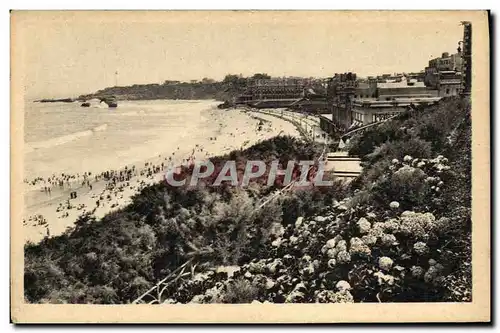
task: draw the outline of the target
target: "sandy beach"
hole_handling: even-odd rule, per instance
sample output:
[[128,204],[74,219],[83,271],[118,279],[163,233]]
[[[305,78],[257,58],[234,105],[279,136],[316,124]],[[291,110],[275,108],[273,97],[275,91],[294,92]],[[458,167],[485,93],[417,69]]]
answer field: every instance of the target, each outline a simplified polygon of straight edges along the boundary
[[[89,212],[99,219],[111,211],[121,208],[131,202],[131,197],[147,185],[161,180],[168,167],[187,163],[190,158],[197,160],[223,154],[235,149],[246,148],[258,142],[280,134],[285,135],[300,136],[299,132],[293,124],[286,120],[273,116],[241,109],[220,110],[213,107],[204,114],[205,120],[193,131],[194,135],[184,136],[181,144],[175,148],[170,148],[154,157],[123,166],[118,169],[107,169],[104,165],[95,167],[93,172],[81,174],[66,174],[52,178],[49,183],[46,179],[25,185],[25,209],[23,222],[26,242],[38,242],[46,236],[50,237],[62,234],[67,228],[73,225],[79,215]],[[171,133],[173,140],[181,133]],[[76,198],[70,198],[71,192],[76,192]],[[261,119],[265,120],[262,125]]]

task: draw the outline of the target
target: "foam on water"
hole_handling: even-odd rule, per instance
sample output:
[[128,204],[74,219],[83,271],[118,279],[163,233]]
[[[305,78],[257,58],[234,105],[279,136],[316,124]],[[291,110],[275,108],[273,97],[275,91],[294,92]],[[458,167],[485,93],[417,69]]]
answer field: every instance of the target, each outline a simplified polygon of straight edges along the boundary
[[107,108],[82,108],[79,104],[67,103],[34,103],[27,105],[28,111],[25,115],[25,165],[24,169],[25,177],[29,179],[38,176],[44,177],[56,173],[66,172],[71,173],[81,173],[85,171],[100,172],[150,158],[164,152],[174,151],[186,144],[186,137],[198,135],[203,127],[199,125],[207,120],[202,114],[217,104],[209,101],[177,101],[159,100],[157,101],[120,101],[118,108],[111,110]]
[[44,149],[53,147],[65,144],[81,138],[91,136],[96,132],[105,131],[107,128],[107,124],[103,124],[92,129],[73,133],[69,134],[43,141],[32,143],[25,145],[25,153],[32,152],[39,149]]

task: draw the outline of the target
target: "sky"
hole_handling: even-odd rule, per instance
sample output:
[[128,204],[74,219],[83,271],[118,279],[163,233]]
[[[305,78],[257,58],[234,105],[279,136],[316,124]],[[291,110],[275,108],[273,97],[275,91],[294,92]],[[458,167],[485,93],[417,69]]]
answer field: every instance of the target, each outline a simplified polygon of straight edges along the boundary
[[430,59],[440,56],[442,52],[455,53],[463,32],[460,21],[467,18],[467,12],[357,12],[134,12],[20,12],[12,14],[12,29],[13,65],[21,64],[26,96],[39,97],[70,97],[115,85],[115,79],[120,86],[150,83],[161,83],[166,80],[187,81],[206,77],[220,80],[227,74],[241,74],[248,76],[258,72],[275,76],[329,77],[337,73],[350,71],[362,76],[423,70]]

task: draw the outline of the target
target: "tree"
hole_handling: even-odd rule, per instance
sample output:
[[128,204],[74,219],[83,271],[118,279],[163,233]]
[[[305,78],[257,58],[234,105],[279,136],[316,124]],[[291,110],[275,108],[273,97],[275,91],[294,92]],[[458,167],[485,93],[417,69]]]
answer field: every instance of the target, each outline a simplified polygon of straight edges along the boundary
[[270,77],[267,73],[257,73],[255,74],[250,78],[254,80],[261,79],[271,79],[271,75]]
[[215,82],[215,80],[213,79],[204,77],[201,81],[201,83],[206,84],[211,84]]
[[228,74],[224,77],[223,82],[225,83],[236,84],[238,82],[239,78],[239,76],[234,74]]

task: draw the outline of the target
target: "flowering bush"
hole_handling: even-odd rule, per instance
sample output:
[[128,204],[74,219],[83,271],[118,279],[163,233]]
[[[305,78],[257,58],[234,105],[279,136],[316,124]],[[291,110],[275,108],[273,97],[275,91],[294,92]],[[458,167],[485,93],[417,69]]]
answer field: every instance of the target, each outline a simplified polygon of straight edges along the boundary
[[[195,248],[212,248],[208,255],[197,255],[199,273],[173,282],[164,292],[165,303],[260,302],[286,303],[301,302],[351,302],[470,301],[472,288],[470,225],[470,109],[454,100],[401,117],[369,130],[351,141],[349,150],[362,158],[365,169],[361,177],[350,185],[349,194],[342,186],[323,192],[314,190],[298,191],[280,198],[262,209],[253,210],[258,200],[272,191],[257,184],[244,193],[228,189],[167,191],[161,183],[144,189],[126,210],[106,216],[101,223],[93,223],[92,218],[82,219],[73,231],[56,239],[45,240],[40,246],[26,246],[25,294],[28,301],[118,303],[129,302],[181,264]],[[286,138],[266,141],[247,150],[231,152],[232,158],[241,160],[256,156],[270,158],[283,155],[283,160],[315,155],[311,147]],[[232,274],[221,272],[214,265],[238,264]],[[442,135],[436,144],[425,141],[433,135]],[[441,126],[421,126],[434,122]]]

